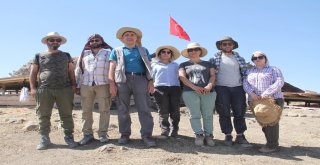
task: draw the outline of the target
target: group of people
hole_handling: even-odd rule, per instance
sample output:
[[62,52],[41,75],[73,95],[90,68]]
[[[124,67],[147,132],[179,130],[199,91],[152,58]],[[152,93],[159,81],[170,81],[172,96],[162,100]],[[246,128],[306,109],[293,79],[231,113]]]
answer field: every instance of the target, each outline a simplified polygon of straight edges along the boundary
[[[191,127],[195,136],[195,145],[200,146],[206,145],[211,146],[215,145],[213,133],[213,116],[215,109],[219,115],[219,121],[221,130],[225,135],[224,145],[232,146],[233,142],[245,147],[251,147],[244,134],[247,129],[245,121],[246,103],[246,92],[249,97],[249,103],[271,97],[283,108],[283,96],[281,91],[284,81],[280,70],[270,66],[266,54],[260,51],[253,52],[251,60],[256,65],[249,69],[247,63],[234,49],[238,48],[238,43],[230,37],[224,37],[216,42],[218,52],[208,61],[200,59],[208,54],[208,50],[195,42],[190,43],[181,52],[172,45],[164,45],[156,48],[154,62],[148,50],[141,43],[142,33],[139,29],[131,27],[122,27],[117,31],[116,36],[125,46],[114,48],[110,47],[99,34],[93,34],[88,39],[74,69],[73,62],[69,53],[59,50],[59,46],[67,42],[66,38],[55,32],[50,33],[42,39],[42,43],[47,44],[48,50],[35,55],[31,68],[30,81],[31,95],[35,96],[37,105],[36,110],[39,118],[40,132],[40,141],[37,150],[47,149],[51,143],[49,136],[50,128],[50,119],[54,102],[58,105],[59,114],[61,119],[61,125],[64,130],[66,143],[72,148],[89,143],[94,140],[94,133],[92,128],[93,120],[92,114],[95,98],[98,102],[100,115],[98,132],[99,142],[104,143],[109,142],[108,131],[110,116],[111,97],[114,97],[116,102],[120,137],[118,143],[124,145],[129,143],[131,133],[130,100],[132,94],[136,106],[141,127],[140,132],[143,141],[147,147],[155,147],[156,143],[152,136],[154,124],[150,106],[150,94],[154,95],[159,113],[159,124],[162,131],[157,138],[166,139],[170,136],[176,138],[179,134],[180,110],[180,101],[181,95],[188,111]],[[74,93],[81,96],[83,127],[82,126],[83,137],[79,142],[75,142],[73,135],[74,127],[72,115]],[[266,125],[262,128],[268,142],[261,148],[260,152],[271,152],[276,151],[279,144],[279,123],[271,125]],[[174,61],[181,55],[188,59],[179,65]],[[234,142],[232,135],[233,127],[237,133]],[[39,73],[39,79],[37,85],[37,77]],[[233,116],[233,125],[230,117]]]

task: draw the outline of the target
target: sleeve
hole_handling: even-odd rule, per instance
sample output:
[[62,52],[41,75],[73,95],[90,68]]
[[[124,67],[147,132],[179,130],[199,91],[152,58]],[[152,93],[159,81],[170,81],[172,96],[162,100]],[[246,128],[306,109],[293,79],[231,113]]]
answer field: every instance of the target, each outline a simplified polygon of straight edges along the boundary
[[68,52],[65,52],[67,56],[68,60],[69,63],[73,63],[74,62],[71,56]]
[[[254,89],[249,82],[248,79],[249,76],[248,75],[245,79],[244,77],[243,84],[243,88],[245,92],[249,94],[254,93]],[[245,74],[249,75],[249,73],[250,75],[249,70],[245,71],[248,72]]]
[[152,59],[152,57],[149,52],[148,49],[144,48],[146,51],[148,59],[150,62]]
[[109,57],[109,61],[117,61],[116,49],[113,49],[111,52],[111,53]]
[[270,87],[266,89],[261,95],[262,97],[267,96],[271,96],[275,93],[282,90],[280,89],[283,87],[284,83],[284,79],[282,74],[280,70],[281,69],[279,69],[275,67],[273,67],[272,70],[272,78],[273,84],[269,86]]
[[40,65],[39,64],[40,53],[37,53],[32,60],[32,64]]

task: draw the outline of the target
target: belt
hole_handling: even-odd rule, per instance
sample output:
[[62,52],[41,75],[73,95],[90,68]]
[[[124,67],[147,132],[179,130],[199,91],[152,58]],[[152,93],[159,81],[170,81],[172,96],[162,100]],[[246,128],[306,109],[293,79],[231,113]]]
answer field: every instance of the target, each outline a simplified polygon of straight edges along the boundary
[[133,75],[142,76],[146,75],[146,73],[142,72],[125,72],[126,75]]

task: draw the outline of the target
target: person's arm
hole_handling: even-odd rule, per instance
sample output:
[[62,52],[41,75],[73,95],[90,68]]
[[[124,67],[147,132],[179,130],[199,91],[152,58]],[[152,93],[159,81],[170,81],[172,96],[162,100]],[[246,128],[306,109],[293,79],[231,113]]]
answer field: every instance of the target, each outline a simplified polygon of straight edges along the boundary
[[208,84],[204,87],[205,91],[205,93],[210,93],[210,92],[214,86],[215,84],[215,78],[216,80],[215,76],[216,76],[215,72],[216,72],[214,68],[210,68],[210,78]]
[[39,66],[36,64],[32,64],[31,66],[30,77],[29,75],[30,87],[30,92],[31,96],[33,96],[34,97],[36,93],[36,89],[37,75],[39,70]]
[[250,83],[249,84],[248,78],[250,73],[248,73],[249,71],[248,69],[246,74],[249,75],[245,77],[243,81],[243,88],[246,93],[248,93],[248,94],[252,100],[257,100],[261,98],[261,97],[257,95],[254,91],[254,89]]
[[110,93],[112,96],[116,96],[117,94],[117,88],[114,77],[115,77],[115,70],[117,63],[117,62],[112,60],[110,61],[109,62],[109,70],[108,79],[110,86]]
[[71,85],[71,86],[73,90],[73,92],[76,92],[76,81],[75,77],[74,66],[72,62],[69,62],[68,65],[68,72]]
[[183,84],[189,87],[195,91],[195,92],[199,94],[203,94],[204,90],[204,89],[195,85],[187,79],[185,70],[182,68],[180,68],[179,71],[179,77]]
[[75,70],[76,87],[76,92],[74,92],[78,95],[80,95],[80,89],[82,76],[82,72],[80,68],[80,56],[77,61],[77,62]]
[[284,83],[284,79],[282,74],[280,70],[279,69],[274,67],[273,69],[272,67],[272,76],[274,83],[267,88],[261,95],[261,97],[266,97],[271,96],[275,93],[282,90],[280,89],[283,87]]

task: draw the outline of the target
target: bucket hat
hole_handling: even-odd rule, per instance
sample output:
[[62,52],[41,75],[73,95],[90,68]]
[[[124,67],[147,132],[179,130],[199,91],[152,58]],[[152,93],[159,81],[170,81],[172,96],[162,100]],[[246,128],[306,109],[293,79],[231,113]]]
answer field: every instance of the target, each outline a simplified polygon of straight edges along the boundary
[[221,43],[224,41],[232,41],[234,44],[234,48],[232,49],[235,49],[239,47],[238,44],[238,42],[234,40],[232,40],[234,39],[228,36],[224,36],[226,37],[222,37],[220,40],[216,41],[216,46],[218,50],[222,50],[220,48]]
[[47,44],[49,38],[60,38],[61,40],[61,45],[66,43],[67,41],[67,39],[63,36],[61,35],[57,32],[49,32],[46,36],[42,38],[41,42],[44,44]]
[[207,49],[199,45],[201,44],[194,42],[190,43],[189,43],[186,48],[181,51],[181,53],[184,57],[188,58],[188,49],[200,48],[202,53],[201,53],[200,57],[205,57],[203,56],[207,55]]

